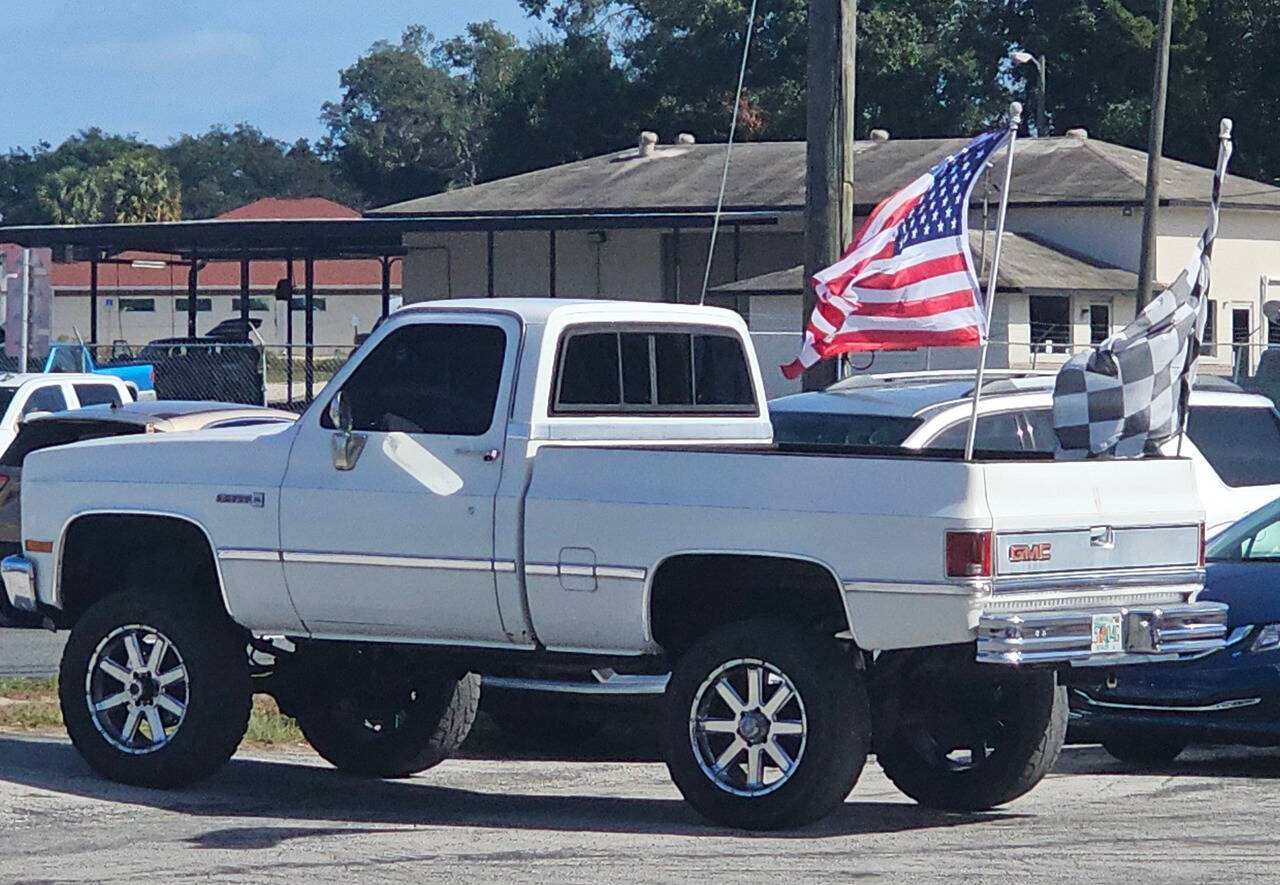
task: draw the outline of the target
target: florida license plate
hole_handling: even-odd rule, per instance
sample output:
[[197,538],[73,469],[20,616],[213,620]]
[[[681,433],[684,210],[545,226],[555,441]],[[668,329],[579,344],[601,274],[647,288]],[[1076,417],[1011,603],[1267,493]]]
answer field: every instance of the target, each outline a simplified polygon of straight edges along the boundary
[[1119,613],[1093,614],[1092,622],[1091,653],[1120,653],[1124,651],[1122,623],[1122,615]]

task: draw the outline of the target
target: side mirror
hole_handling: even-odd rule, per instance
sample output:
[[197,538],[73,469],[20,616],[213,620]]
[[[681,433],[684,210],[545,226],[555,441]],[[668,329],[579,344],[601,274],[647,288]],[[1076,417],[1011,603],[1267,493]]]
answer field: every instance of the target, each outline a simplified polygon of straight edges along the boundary
[[344,396],[343,392],[339,391],[330,402],[328,409],[328,416],[333,426],[345,433],[351,433],[353,425],[353,416],[348,398]]

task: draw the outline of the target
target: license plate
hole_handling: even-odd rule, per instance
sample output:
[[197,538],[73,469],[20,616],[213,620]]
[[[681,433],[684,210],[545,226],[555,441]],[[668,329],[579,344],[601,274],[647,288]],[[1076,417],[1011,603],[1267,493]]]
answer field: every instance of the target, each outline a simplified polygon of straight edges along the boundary
[[1112,614],[1093,614],[1092,620],[1091,653],[1119,653],[1124,651],[1122,624],[1122,615],[1118,613]]

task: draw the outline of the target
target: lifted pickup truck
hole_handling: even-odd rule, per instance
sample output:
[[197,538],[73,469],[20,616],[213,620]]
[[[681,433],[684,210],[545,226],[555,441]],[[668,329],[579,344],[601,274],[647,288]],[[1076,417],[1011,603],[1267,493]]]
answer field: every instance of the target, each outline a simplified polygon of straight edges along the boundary
[[297,424],[93,441],[33,453],[24,464],[23,553],[2,563],[9,601],[71,629],[59,680],[65,723],[78,750],[102,774],[128,783],[175,787],[217,770],[244,734],[252,690],[271,692],[320,754],[342,770],[372,777],[403,777],[444,760],[464,739],[476,712],[480,673],[609,667],[621,673],[670,673],[661,733],[674,783],[698,811],[720,823],[756,828],[798,825],[828,813],[849,794],[870,751],[897,786],[924,805],[975,810],[1008,802],[1037,784],[1059,753],[1068,714],[1056,671],[1073,660],[1132,662],[1223,647],[1226,606],[1200,601],[1202,519],[1190,463],[1173,457],[1137,461],[963,460],[934,453],[861,455],[776,450],[758,366],[741,318],[722,309],[656,304],[497,299],[440,302],[398,310],[362,346]]

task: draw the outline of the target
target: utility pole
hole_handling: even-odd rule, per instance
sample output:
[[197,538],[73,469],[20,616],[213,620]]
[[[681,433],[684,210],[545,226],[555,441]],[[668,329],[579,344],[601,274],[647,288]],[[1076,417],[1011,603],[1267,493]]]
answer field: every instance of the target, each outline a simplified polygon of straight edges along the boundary
[[1141,310],[1150,300],[1155,274],[1155,250],[1156,218],[1159,202],[1161,156],[1162,156],[1173,8],[1173,0],[1161,0],[1157,52],[1154,70],[1144,204],[1140,262],[1137,294],[1137,309]]
[[[808,14],[806,163],[805,274],[801,328],[806,327],[817,300],[811,281],[813,274],[835,262],[852,234],[853,180],[853,148],[856,36],[856,0],[810,0]],[[823,389],[837,379],[837,361],[823,360],[804,372],[803,385],[805,390]]]

